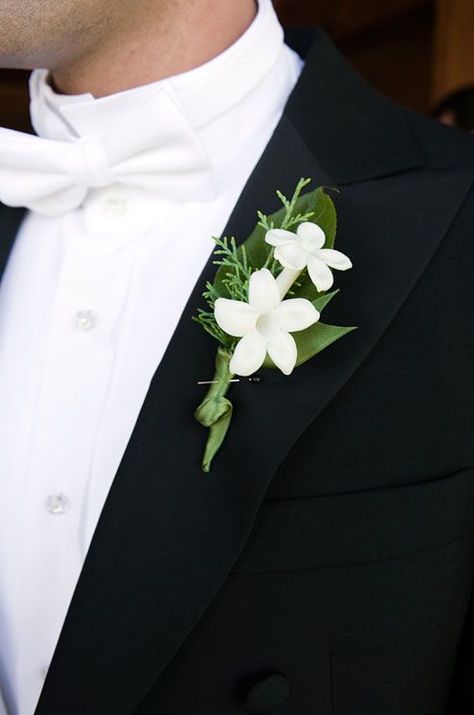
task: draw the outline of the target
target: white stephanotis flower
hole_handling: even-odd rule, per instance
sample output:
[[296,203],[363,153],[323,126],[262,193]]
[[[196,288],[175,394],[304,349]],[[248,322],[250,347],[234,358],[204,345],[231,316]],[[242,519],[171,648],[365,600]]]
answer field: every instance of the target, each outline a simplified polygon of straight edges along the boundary
[[311,222],[303,222],[298,227],[296,233],[283,229],[272,229],[265,235],[265,241],[275,247],[274,256],[284,268],[301,271],[307,267],[310,278],[318,291],[325,291],[331,288],[334,281],[331,268],[338,270],[349,270],[352,266],[350,259],[344,254],[336,250],[323,247],[326,240],[325,234],[321,227]]
[[219,326],[229,335],[240,338],[230,362],[229,369],[234,375],[249,376],[261,367],[268,353],[273,362],[284,374],[289,375],[295,367],[297,356],[296,342],[290,333],[304,330],[318,321],[320,314],[308,299],[296,298],[281,300],[279,289],[275,279],[268,269],[260,269],[251,275],[249,283],[249,302],[218,298],[215,303],[215,319]]

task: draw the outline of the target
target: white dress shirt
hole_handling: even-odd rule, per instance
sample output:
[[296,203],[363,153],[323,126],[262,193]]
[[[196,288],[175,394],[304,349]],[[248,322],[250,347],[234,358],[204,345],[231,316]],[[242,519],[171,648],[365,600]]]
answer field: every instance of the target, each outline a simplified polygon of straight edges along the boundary
[[[99,99],[87,94],[76,96],[56,95],[47,82],[47,71],[37,69],[31,76],[31,108],[34,127],[40,136],[67,141],[91,133],[99,134],[139,106],[145,113],[164,86],[177,101],[184,123],[207,153],[212,171],[213,193],[191,201],[175,201],[131,186],[115,184],[88,192],[81,206],[53,218],[30,211],[22,224],[0,288],[0,650],[0,677],[4,714],[29,715],[33,713],[100,513],[149,387],[193,287],[213,248],[212,236],[220,235],[244,186],[272,134],[303,63],[286,45],[270,0],[261,0],[256,20],[232,47],[201,67],[175,77]],[[132,120],[121,141],[135,131]]]

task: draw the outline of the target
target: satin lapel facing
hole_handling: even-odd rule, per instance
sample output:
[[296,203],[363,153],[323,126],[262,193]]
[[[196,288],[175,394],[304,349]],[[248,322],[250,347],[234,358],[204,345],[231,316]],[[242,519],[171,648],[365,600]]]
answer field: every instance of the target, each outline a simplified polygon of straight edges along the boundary
[[[104,715],[129,715],[160,674],[215,596],[245,542],[274,471],[299,435],[343,386],[380,337],[416,283],[449,226],[471,183],[462,173],[448,173],[426,182],[414,175],[377,181],[345,188],[338,199],[339,221],[338,247],[352,257],[355,269],[344,277],[342,292],[331,305],[331,320],[361,327],[287,378],[276,372],[265,371],[259,384],[241,383],[231,389],[236,414],[225,444],[210,474],[199,471],[206,432],[193,420],[193,412],[203,394],[196,382],[212,376],[215,344],[190,318],[198,306],[205,279],[214,273],[210,263],[204,271],[154,379],[104,509],[53,660],[36,715],[100,713]],[[290,192],[300,175],[313,176],[315,183],[328,182],[290,122],[284,118],[236,207],[227,231],[244,238],[255,223],[256,209],[275,209],[274,187]],[[419,225],[418,215],[424,215],[424,225]]]

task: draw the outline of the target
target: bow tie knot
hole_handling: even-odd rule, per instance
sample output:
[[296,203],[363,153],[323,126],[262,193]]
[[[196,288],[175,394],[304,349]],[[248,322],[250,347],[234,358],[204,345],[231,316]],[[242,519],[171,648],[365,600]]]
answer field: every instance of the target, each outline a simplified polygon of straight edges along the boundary
[[48,139],[7,129],[0,129],[0,201],[11,206],[24,206],[46,216],[59,215],[79,207],[86,197],[89,191],[116,183],[144,190],[159,197],[180,201],[211,200],[215,194],[214,170],[211,161],[196,132],[189,124],[171,90],[160,88],[107,129],[104,134],[90,133],[67,140]]
[[86,135],[78,139],[70,145],[69,150],[70,155],[67,170],[73,184],[79,187],[87,189],[104,187],[114,182],[115,178],[107,157],[105,146],[100,136],[96,135]]

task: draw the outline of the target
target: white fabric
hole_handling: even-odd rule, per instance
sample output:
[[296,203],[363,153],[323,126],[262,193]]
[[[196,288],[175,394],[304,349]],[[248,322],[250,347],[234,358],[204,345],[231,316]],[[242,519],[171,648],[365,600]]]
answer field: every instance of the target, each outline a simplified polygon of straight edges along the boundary
[[[153,375],[160,362],[191,291],[212,249],[211,235],[220,235],[245,183],[269,139],[301,69],[301,60],[283,44],[283,35],[269,0],[261,0],[258,16],[247,32],[227,51],[202,67],[161,82],[96,100],[90,95],[66,97],[53,94],[44,71],[35,71],[31,78],[32,116],[36,130],[45,140],[70,142],[91,135],[102,138],[128,114],[130,121],[119,140],[142,175],[145,168],[164,179],[167,169],[161,148],[171,128],[163,122],[152,146],[139,156],[130,151],[136,122],[140,122],[140,109],[152,116],[154,101],[159,113],[164,92],[175,98],[182,120],[178,126],[204,150],[211,164],[215,192],[212,198],[200,196],[189,202],[165,197],[156,186],[125,183],[89,189],[80,207],[70,211],[68,189],[54,199],[64,212],[51,218],[30,211],[22,226],[0,288],[0,616],[0,680],[9,715],[32,715],[34,710],[93,532]],[[20,157],[26,198],[31,195],[25,159]],[[182,165],[183,183],[195,167],[191,159],[188,167]]]
[[[215,195],[214,179],[211,162],[197,134],[187,122],[171,83],[149,88],[138,104],[99,133],[95,133],[92,126],[87,134],[59,141],[21,133],[6,129],[0,129],[0,198],[8,206],[24,206],[47,216],[60,215],[81,205],[91,188],[102,187],[117,183],[146,190],[162,197],[180,200],[197,200],[210,199]],[[34,90],[45,81],[44,73],[37,73]]]

